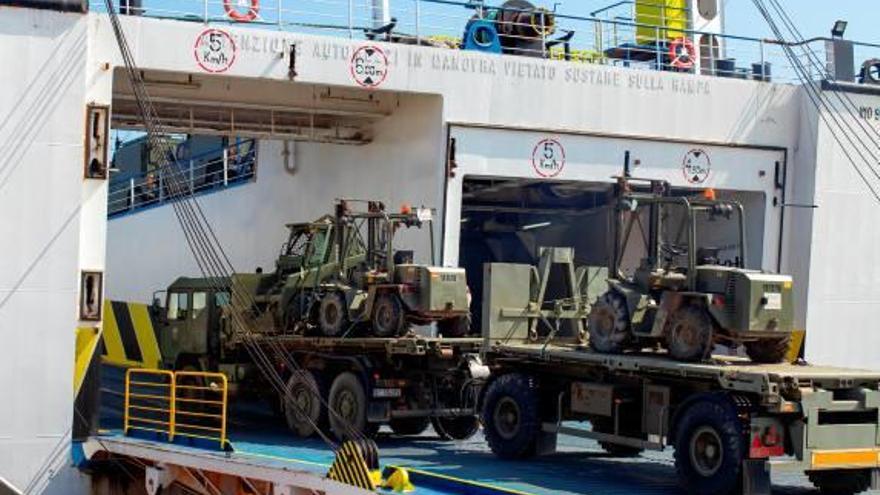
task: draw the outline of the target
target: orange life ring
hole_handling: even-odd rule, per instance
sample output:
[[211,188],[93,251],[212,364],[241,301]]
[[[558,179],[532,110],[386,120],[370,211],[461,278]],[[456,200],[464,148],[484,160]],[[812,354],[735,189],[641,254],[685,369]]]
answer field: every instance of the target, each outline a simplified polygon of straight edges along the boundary
[[251,22],[257,18],[259,9],[259,0],[250,0],[250,6],[246,14],[238,11],[236,7],[232,4],[233,0],[223,0],[223,6],[226,13],[232,20],[239,22]]
[[696,50],[694,44],[689,38],[683,37],[679,37],[672,41],[669,48],[670,65],[677,69],[689,69],[693,67],[696,59]]

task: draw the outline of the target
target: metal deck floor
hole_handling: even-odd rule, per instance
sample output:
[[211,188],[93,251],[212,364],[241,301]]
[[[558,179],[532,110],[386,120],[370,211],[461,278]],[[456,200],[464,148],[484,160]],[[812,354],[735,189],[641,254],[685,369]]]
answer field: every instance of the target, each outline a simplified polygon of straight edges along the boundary
[[[442,442],[430,429],[418,437],[395,437],[384,426],[377,440],[380,449],[382,465],[398,465],[523,493],[539,495],[628,494],[661,495],[679,494],[671,452],[648,452],[637,458],[621,459],[608,457],[594,441],[560,436],[558,454],[521,461],[506,461],[496,458],[487,447],[481,432],[465,442]],[[239,411],[233,420],[231,439],[238,455],[281,461],[292,459],[319,467],[330,465],[334,454],[318,439],[298,439],[288,432],[282,423],[271,415],[250,410],[244,415]],[[818,493],[802,473],[783,468],[773,468],[774,495],[801,495]],[[415,493],[451,493],[447,491],[434,491],[422,488]]]

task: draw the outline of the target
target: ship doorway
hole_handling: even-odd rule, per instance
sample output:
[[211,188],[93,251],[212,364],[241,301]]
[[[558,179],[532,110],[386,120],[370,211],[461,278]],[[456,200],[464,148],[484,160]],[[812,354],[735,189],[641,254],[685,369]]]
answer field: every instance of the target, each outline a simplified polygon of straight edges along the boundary
[[[471,310],[476,328],[481,328],[483,279],[484,263],[503,262],[532,264],[537,262],[539,248],[545,246],[574,248],[577,265],[597,267],[589,273],[598,273],[600,268],[607,265],[609,214],[612,197],[612,183],[539,181],[526,179],[466,178],[463,186],[459,240],[459,265],[466,269],[470,289],[474,295]],[[546,298],[552,299],[557,296],[550,292]],[[562,284],[550,283],[551,288]]]
[[[576,267],[587,266],[587,294],[591,301],[604,291],[611,246],[611,226],[614,202],[612,182],[554,181],[514,178],[486,178],[465,176],[463,180],[458,249],[458,265],[466,269],[470,291],[474,294],[471,310],[475,328],[481,328],[484,267],[486,263],[499,262],[537,264],[539,247],[574,247]],[[760,192],[716,191],[718,198],[736,200],[744,206],[746,220],[747,267],[760,269],[762,261],[764,195]],[[697,226],[700,244],[716,246],[732,251],[734,247],[729,241],[739,238],[736,222],[714,222]],[[626,272],[634,270],[645,255],[642,243],[631,242],[620,267]],[[547,300],[568,295],[554,293],[554,287],[564,288],[561,271],[552,275]],[[672,195],[694,195],[702,192],[689,188],[673,188]]]

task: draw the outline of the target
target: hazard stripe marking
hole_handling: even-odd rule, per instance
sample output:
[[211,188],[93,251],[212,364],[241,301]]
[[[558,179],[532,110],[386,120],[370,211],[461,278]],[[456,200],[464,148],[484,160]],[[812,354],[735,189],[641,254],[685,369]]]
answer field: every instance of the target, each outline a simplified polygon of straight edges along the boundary
[[367,490],[375,491],[376,487],[371,478],[368,466],[361,448],[356,443],[348,441],[342,444],[337,451],[335,459],[328,472],[328,478],[347,484]]
[[105,301],[104,316],[102,338],[104,342],[104,350],[103,354],[111,362],[118,364],[122,364],[125,360],[125,354],[124,350],[112,305],[110,301]]
[[143,362],[143,355],[139,346],[133,323],[128,310],[128,305],[123,302],[113,301],[111,304],[116,320],[126,359],[130,361]]
[[146,305],[140,304],[128,303],[128,310],[137,339],[138,346],[143,356],[143,363],[146,368],[159,368],[161,357],[156,335],[150,318],[149,311]]

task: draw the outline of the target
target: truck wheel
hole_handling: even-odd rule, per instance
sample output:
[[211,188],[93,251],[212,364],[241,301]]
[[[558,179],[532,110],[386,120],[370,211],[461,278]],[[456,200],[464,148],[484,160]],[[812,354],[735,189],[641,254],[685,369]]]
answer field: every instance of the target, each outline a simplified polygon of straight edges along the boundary
[[438,331],[443,337],[454,338],[462,337],[468,334],[470,331],[471,320],[469,316],[462,316],[438,321]]
[[403,305],[399,298],[395,294],[389,293],[379,294],[374,305],[372,319],[373,333],[378,337],[395,337],[404,333],[407,326]]
[[411,418],[394,418],[389,421],[389,425],[391,429],[395,434],[403,436],[412,436],[421,434],[427,429],[430,424],[430,419],[427,417],[413,417]]
[[535,379],[527,375],[518,373],[511,373],[501,376],[491,383],[486,393],[482,415],[485,437],[490,448],[498,457],[510,459],[523,459],[535,454],[537,438],[541,428],[538,391]]
[[771,339],[762,339],[758,341],[745,343],[746,353],[751,360],[756,363],[778,363],[784,360],[789,350],[791,339],[789,334],[784,337]]
[[312,372],[304,370],[300,373],[294,372],[287,383],[287,389],[289,393],[284,406],[284,416],[289,429],[297,435],[304,438],[313,435],[326,419],[326,411],[321,402],[320,395],[325,394],[323,389]]
[[343,294],[336,292],[331,292],[322,297],[320,302],[319,317],[320,328],[323,334],[328,337],[332,337],[339,336],[347,330],[348,326],[348,321],[347,306]]
[[674,447],[674,455],[677,474],[681,483],[688,493],[703,495],[723,495],[735,492],[741,485],[741,465],[746,453],[746,443],[742,430],[742,426],[733,405],[714,400],[704,400],[693,404],[685,410],[677,425]]
[[712,322],[708,314],[703,308],[691,305],[682,307],[673,312],[667,325],[666,336],[667,346],[670,356],[679,361],[699,361],[707,357],[711,352],[713,340],[712,333]]
[[480,422],[478,416],[461,416],[457,417],[432,417],[431,422],[435,431],[442,440],[447,441],[456,440],[460,441],[469,439],[479,430]]
[[831,470],[829,471],[812,471],[807,473],[811,483],[819,489],[822,494],[827,495],[852,495],[866,491],[870,488],[871,482],[870,471],[866,470]]
[[355,430],[369,436],[374,435],[378,430],[369,425],[366,418],[367,407],[365,390],[360,380],[352,372],[343,372],[334,379],[329,392],[328,404],[332,412],[328,414],[330,428],[336,438],[342,441],[352,438]]
[[604,294],[593,304],[588,321],[589,345],[596,351],[602,353],[621,353],[626,347],[631,337],[630,332],[630,323],[625,299],[618,293],[610,291]]

